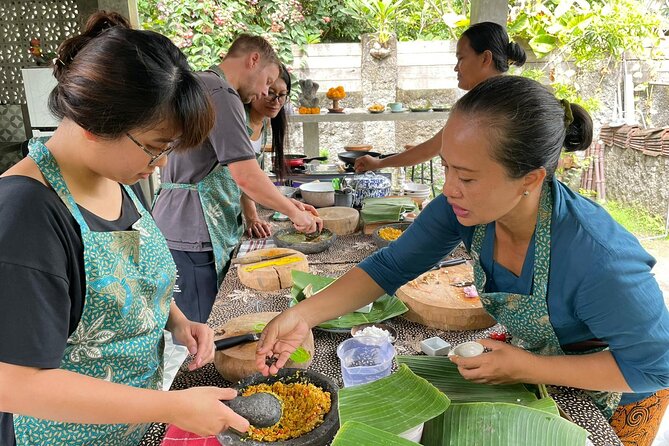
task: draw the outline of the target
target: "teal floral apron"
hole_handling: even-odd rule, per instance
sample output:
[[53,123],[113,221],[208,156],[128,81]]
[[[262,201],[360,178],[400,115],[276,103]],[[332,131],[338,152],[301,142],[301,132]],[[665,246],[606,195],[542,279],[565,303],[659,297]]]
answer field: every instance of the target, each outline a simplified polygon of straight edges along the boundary
[[[111,382],[147,389],[159,389],[162,385],[163,347],[163,332],[169,313],[176,268],[163,237],[153,220],[130,189],[124,187],[141,216],[131,231],[93,232],[87,225],[62,176],[57,162],[41,141],[31,140],[29,155],[36,163],[46,179],[67,207],[79,225],[83,243],[86,284],[85,300],[80,321],[68,340],[60,368]],[[129,445],[138,444],[149,425],[64,423],[15,415],[14,420],[17,445]]]
[[[486,231],[486,225],[476,225],[470,250],[473,261],[475,284],[484,307],[500,324],[504,325],[512,336],[511,344],[536,354],[545,355],[565,355],[550,321],[547,301],[551,246],[552,189],[550,183],[545,183],[541,195],[535,235],[535,256],[532,294],[528,295],[500,292],[485,292],[486,276],[480,262],[480,254]],[[586,391],[606,417],[610,418],[618,405],[621,397],[621,393]]]
[[241,210],[241,191],[233,179],[227,166],[217,165],[204,179],[195,184],[173,183],[161,183],[156,192],[156,201],[162,189],[183,189],[197,191],[199,197],[212,246],[217,276],[217,285],[220,287],[226,272],[225,268],[231,256],[232,252],[242,237],[244,229]]
[[[159,194],[162,189],[182,189],[196,191],[199,197],[213,250],[217,279],[217,286],[220,286],[225,276],[227,266],[233,251],[239,242],[244,232],[241,203],[241,191],[233,179],[227,166],[216,165],[206,177],[196,184],[176,183],[162,183],[158,186],[154,202],[159,198]],[[208,70],[215,73],[221,78],[226,79],[219,67],[215,66]],[[253,132],[247,124],[247,133],[251,136]],[[263,131],[263,146],[266,140],[266,135]],[[262,152],[256,157],[259,161]]]

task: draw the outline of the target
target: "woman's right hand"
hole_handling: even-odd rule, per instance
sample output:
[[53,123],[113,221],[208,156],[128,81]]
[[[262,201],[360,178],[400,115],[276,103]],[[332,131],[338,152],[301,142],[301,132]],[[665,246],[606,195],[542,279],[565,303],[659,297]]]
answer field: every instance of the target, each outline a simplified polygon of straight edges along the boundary
[[299,210],[298,208],[294,215],[290,216],[292,222],[296,230],[303,233],[308,234],[318,231],[322,230],[323,224],[322,219],[313,215],[312,213],[307,210]]
[[[269,322],[262,332],[256,351],[256,365],[258,370],[265,376],[278,373],[279,369],[283,367],[293,352],[302,344],[309,334],[311,329],[307,321],[300,315],[299,311],[292,309],[288,309],[277,316]],[[276,362],[267,362],[267,357],[276,359]]]
[[202,436],[212,436],[232,428],[242,433],[247,431],[249,427],[249,422],[220,401],[234,399],[237,395],[236,389],[213,387],[194,387],[188,389],[172,392],[177,399],[175,406],[169,410],[173,417],[168,421],[183,430]]
[[369,155],[365,155],[360,157],[355,160],[355,171],[361,173],[359,172],[364,172],[381,168],[381,159],[373,157]]

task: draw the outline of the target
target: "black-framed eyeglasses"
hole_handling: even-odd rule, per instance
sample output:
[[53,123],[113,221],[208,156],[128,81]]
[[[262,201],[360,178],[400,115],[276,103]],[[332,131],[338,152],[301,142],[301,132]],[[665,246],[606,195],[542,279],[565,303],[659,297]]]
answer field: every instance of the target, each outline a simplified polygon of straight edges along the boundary
[[126,136],[139,147],[148,155],[150,156],[150,160],[148,164],[149,167],[153,167],[158,162],[174,150],[173,144],[168,145],[165,149],[161,150],[158,154],[155,154],[138,141],[128,133],[126,133]]
[[285,104],[286,101],[288,97],[288,94],[286,93],[277,94],[277,93],[270,92],[266,95],[265,100],[269,103],[271,103],[278,99],[279,104]]

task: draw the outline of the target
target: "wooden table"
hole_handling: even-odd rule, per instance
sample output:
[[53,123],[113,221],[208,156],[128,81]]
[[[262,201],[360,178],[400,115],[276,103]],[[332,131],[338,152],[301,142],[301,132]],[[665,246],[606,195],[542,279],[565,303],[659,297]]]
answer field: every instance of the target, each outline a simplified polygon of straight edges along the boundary
[[[220,289],[208,323],[215,330],[227,321],[235,317],[252,312],[281,311],[289,306],[290,288],[274,292],[262,292],[248,289],[239,282],[236,271],[232,270],[226,276]],[[371,236],[357,233],[352,235],[339,237],[333,246],[325,252],[308,256],[311,273],[334,277],[340,276],[376,250]],[[596,446],[605,445],[622,446],[609,425],[596,408],[593,403],[569,389],[548,387],[551,394],[563,410],[578,424],[590,430],[592,443]],[[490,331],[500,329],[498,325],[485,330],[458,332],[450,332],[434,329],[397,317],[390,321],[399,334],[395,345],[398,355],[421,355],[419,344],[421,340],[438,335],[452,344],[487,337]],[[315,353],[311,369],[326,375],[343,385],[336,350],[338,344],[348,338],[350,334],[329,332],[314,329]],[[213,364],[209,364],[196,372],[189,372],[183,366],[174,380],[171,390],[178,390],[195,386],[212,385],[224,387],[232,384],[220,377]],[[141,442],[140,446],[158,446],[164,434],[164,425],[154,424]]]
[[289,115],[289,122],[303,123],[303,142],[304,152],[308,158],[318,156],[319,152],[319,123],[336,122],[353,122],[400,121],[404,122],[411,121],[421,121],[440,120],[445,123],[449,115],[449,111],[437,112],[432,111],[424,112],[404,112],[394,113],[389,111],[373,114],[364,109],[346,109],[344,113],[335,113],[323,112],[319,114],[293,114]]

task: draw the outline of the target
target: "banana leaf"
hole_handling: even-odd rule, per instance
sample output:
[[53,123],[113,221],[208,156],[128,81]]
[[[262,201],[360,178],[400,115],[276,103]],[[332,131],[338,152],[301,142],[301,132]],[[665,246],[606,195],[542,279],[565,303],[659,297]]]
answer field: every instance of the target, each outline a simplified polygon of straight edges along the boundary
[[411,198],[367,198],[364,201],[361,211],[361,219],[367,224],[385,222],[399,222],[402,212],[412,212],[416,211],[416,205]]
[[348,421],[356,421],[393,434],[399,434],[415,427],[443,413],[450,404],[449,398],[433,386],[426,380],[416,375],[405,365],[401,365],[397,371],[389,376],[369,383],[341,389],[338,394],[339,399],[338,406],[340,421],[343,425]]
[[530,402],[524,405],[528,407],[539,410],[547,412],[554,415],[561,416],[556,402],[552,398],[542,398],[536,401]]
[[538,400],[537,396],[523,384],[501,385],[490,385],[473,383],[464,379],[457,370],[457,366],[446,357],[412,356],[396,356],[397,364],[405,364],[416,374],[425,379],[448,396],[454,403],[481,402],[504,402],[528,405]]
[[521,405],[506,403],[454,403],[440,416],[427,422],[425,425],[421,442],[424,446],[468,446],[475,445],[498,446],[534,445],[550,446],[584,445],[587,437],[587,432],[580,427],[556,415]]
[[398,436],[370,426],[356,421],[347,421],[340,429],[334,439],[332,446],[359,446],[363,445],[368,446],[416,446],[416,443]]
[[445,413],[426,423],[421,443],[427,446],[467,446],[479,444],[489,446],[542,445],[585,445],[585,431],[576,425],[560,417],[555,401],[549,397],[538,399],[535,393],[522,384],[506,385],[489,385],[473,383],[465,380],[457,370],[457,366],[444,357],[406,356],[397,356],[397,363],[409,366],[417,375],[424,378],[449,396],[453,403]]
[[[369,313],[348,313],[338,318],[321,323],[318,327],[326,329],[349,329],[357,325],[369,323],[377,323],[405,313],[408,309],[404,303],[396,297],[385,294],[375,301]],[[326,287],[337,279],[328,277],[315,275],[295,270],[291,272],[293,282],[293,286],[291,290],[291,306],[305,299],[303,292],[304,288],[311,283],[314,293],[319,291]]]

